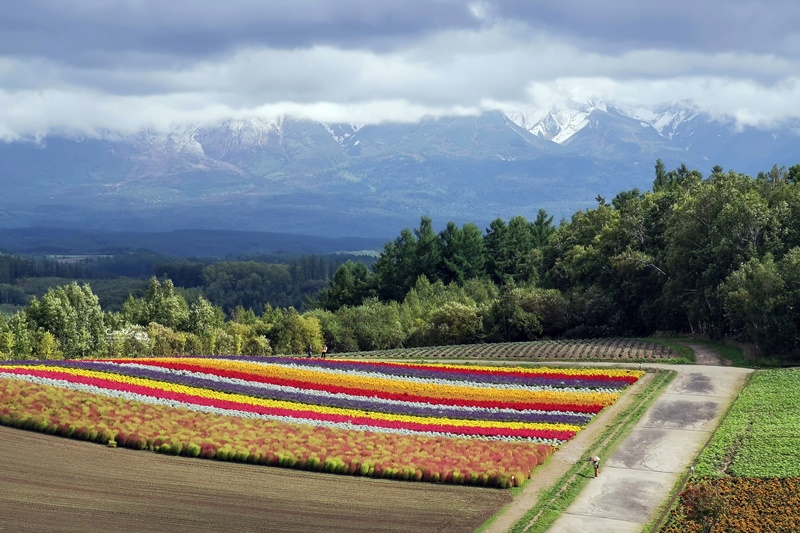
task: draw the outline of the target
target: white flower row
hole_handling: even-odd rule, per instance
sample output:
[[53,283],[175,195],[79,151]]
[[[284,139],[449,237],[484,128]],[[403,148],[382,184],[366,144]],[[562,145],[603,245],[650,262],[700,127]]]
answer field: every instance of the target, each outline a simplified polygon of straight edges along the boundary
[[406,429],[378,427],[348,422],[334,422],[274,415],[269,415],[238,410],[233,410],[199,405],[122,391],[106,389],[95,386],[55,379],[19,374],[11,374],[5,377],[37,384],[54,386],[87,393],[117,398],[154,405],[158,405],[176,408],[185,408],[195,411],[244,418],[270,420],[293,424],[300,424],[348,430],[422,436],[457,438],[468,438],[482,440],[525,441],[558,447],[566,441],[555,439],[519,438],[504,436],[474,436],[431,431],[418,431]]

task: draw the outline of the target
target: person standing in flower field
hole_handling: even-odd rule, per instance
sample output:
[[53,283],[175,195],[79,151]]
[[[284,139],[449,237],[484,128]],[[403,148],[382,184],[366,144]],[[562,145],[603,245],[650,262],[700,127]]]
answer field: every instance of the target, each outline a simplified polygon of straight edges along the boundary
[[321,352],[321,357],[323,360],[326,356],[328,349],[327,344],[323,344],[323,346]]
[[311,358],[313,353],[313,345],[309,344],[308,348],[307,349],[307,358]]

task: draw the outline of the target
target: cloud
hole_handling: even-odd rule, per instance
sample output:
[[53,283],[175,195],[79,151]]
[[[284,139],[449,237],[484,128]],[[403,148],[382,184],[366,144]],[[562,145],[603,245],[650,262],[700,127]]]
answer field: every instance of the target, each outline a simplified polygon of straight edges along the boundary
[[800,16],[800,4],[789,2],[720,4],[684,1],[653,5],[617,0],[602,3],[421,0],[394,3],[359,0],[295,0],[206,2],[135,0],[31,0],[9,4],[0,20],[0,137],[11,138],[71,129],[91,134],[107,129],[134,131],[140,128],[169,129],[177,124],[217,121],[227,117],[295,115],[332,122],[414,121],[426,116],[474,114],[488,108],[541,105],[573,97],[617,102],[651,107],[685,100],[709,113],[734,117],[742,123],[759,125],[800,116],[799,65],[800,31],[792,26]]

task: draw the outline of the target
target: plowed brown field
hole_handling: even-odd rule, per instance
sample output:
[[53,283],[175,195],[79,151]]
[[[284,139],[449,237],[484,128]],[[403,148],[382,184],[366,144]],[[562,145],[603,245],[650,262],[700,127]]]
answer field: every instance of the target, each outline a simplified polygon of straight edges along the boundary
[[96,532],[137,531],[201,532],[289,531],[362,532],[397,531],[464,532],[474,530],[512,499],[509,491],[320,474],[276,468],[161,455],[150,452],[113,448],[0,426],[0,532]]

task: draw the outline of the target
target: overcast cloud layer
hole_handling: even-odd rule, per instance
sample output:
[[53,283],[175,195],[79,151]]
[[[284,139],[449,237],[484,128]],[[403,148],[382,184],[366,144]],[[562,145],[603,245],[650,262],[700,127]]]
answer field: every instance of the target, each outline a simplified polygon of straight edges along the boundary
[[166,129],[181,123],[205,123],[233,117],[294,115],[329,122],[414,121],[426,116],[474,114],[489,108],[549,106],[567,98],[596,100],[648,107],[685,101],[708,113],[731,116],[743,124],[766,125],[800,115],[800,4],[794,0],[686,1],[652,3],[629,0],[494,1],[408,0],[399,3],[377,0],[228,0],[224,2],[177,0],[28,0],[5,4],[0,19],[0,137],[5,140],[73,129],[91,134],[106,129],[133,131],[143,128]]

